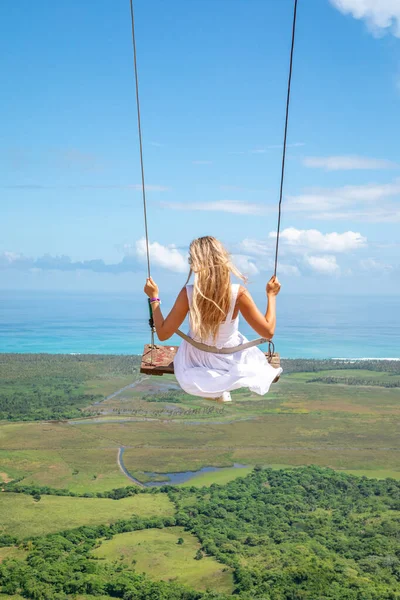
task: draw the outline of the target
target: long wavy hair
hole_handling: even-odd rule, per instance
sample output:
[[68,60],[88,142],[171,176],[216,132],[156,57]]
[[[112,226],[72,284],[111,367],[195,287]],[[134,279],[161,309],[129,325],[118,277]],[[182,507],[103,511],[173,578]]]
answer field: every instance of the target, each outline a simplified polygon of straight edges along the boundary
[[229,311],[231,302],[231,273],[242,280],[247,281],[234,265],[231,260],[228,252],[220,241],[210,235],[193,240],[189,249],[189,260],[190,270],[187,282],[194,273],[194,285],[190,315],[191,327],[196,336],[203,341],[211,340],[215,342],[220,325],[225,321]]

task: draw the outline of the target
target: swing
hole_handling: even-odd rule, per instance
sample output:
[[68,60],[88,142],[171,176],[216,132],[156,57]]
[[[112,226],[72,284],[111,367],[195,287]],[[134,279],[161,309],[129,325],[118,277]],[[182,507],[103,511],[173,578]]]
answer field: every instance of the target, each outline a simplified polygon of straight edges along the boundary
[[[150,314],[149,323],[151,331],[151,343],[145,345],[141,362],[140,373],[159,376],[166,374],[174,374],[174,358],[179,346],[157,345],[154,341],[155,329],[149,300],[149,310]],[[147,216],[146,194],[144,172],[139,94],[139,89],[134,20],[133,0],[130,1],[133,55],[136,95],[139,147],[141,171],[144,220],[148,278],[151,275]],[[294,7],[287,95],[282,161],[279,202],[278,207],[278,220],[276,242],[274,276],[277,273],[282,201],[287,141],[287,135],[292,71],[298,0],[294,0]],[[276,368],[280,367],[280,356],[275,351],[273,342],[265,338],[259,338],[232,348],[219,348],[203,344],[194,340],[179,330],[175,333],[193,346],[203,351],[215,354],[232,354],[254,346],[268,343],[268,350],[265,354],[266,358],[271,365]]]
[[[152,333],[152,339],[151,344],[145,344],[141,362],[140,373],[144,374],[160,376],[164,374],[174,374],[174,368],[173,361],[179,346],[167,346],[154,344],[154,328],[151,305],[149,300],[149,309],[150,315],[149,322]],[[278,353],[275,353],[274,345],[272,341],[265,338],[260,338],[245,343],[235,347],[223,348],[218,348],[198,342],[179,330],[175,333],[193,346],[202,351],[215,354],[232,354],[261,344],[268,343],[268,351],[265,355],[269,363],[275,368],[280,368],[280,358]]]
[[[175,355],[178,350],[179,346],[166,346],[147,344],[145,344],[141,362],[140,373],[145,374],[159,376],[166,374],[174,374],[174,367],[173,363]],[[280,368],[280,358],[279,354],[274,352],[274,345],[270,340],[269,342],[271,350],[268,351],[265,355],[269,363],[275,368]]]

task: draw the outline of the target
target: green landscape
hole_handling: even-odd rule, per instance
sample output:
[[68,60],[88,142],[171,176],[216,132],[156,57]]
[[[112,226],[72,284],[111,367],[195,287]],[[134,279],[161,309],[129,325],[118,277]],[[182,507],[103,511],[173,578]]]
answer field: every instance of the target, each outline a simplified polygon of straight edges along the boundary
[[180,390],[173,376],[151,377],[140,375],[138,356],[0,354],[0,509],[0,598],[56,599],[102,597],[157,599],[243,598],[265,600],[363,600],[400,599],[400,464],[399,455],[400,405],[400,361],[337,361],[283,360],[284,375],[265,398],[241,389],[234,393],[232,406],[190,397]]

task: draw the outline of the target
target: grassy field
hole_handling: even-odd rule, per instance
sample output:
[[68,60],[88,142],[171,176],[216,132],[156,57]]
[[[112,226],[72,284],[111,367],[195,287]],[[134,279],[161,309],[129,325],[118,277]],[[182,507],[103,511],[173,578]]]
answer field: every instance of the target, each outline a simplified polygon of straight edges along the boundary
[[[116,535],[112,540],[103,542],[101,546],[92,553],[96,556],[111,561],[116,560],[129,565],[136,561],[134,568],[138,572],[144,572],[154,579],[179,582],[187,585],[194,589],[201,590],[211,589],[220,592],[231,592],[233,588],[232,574],[229,569],[211,557],[204,557],[200,560],[195,559],[196,552],[200,549],[200,542],[191,534],[178,527],[173,527],[166,529],[145,530]],[[178,544],[179,537],[184,540],[183,544]]]
[[40,535],[85,525],[91,525],[114,522],[120,519],[125,519],[134,514],[144,517],[161,516],[168,516],[174,514],[174,507],[165,494],[153,495],[142,494],[118,500],[64,497],[52,496],[42,496],[41,500],[37,502],[30,496],[19,494],[5,493],[0,495],[0,532],[22,538]]
[[1,467],[0,480],[6,482],[10,479],[24,477],[24,483],[29,483],[60,488],[65,488],[78,493],[106,491],[118,487],[124,487],[127,482],[126,476],[117,468],[117,449],[86,449],[81,452],[71,449],[50,450],[0,451],[0,463]]
[[[191,398],[178,390],[173,377],[141,379],[136,372],[128,375],[129,359],[119,369],[117,360],[96,361],[90,357],[84,375],[85,358],[78,362],[79,377],[84,381],[88,393],[105,396],[122,389],[116,396],[98,405],[88,406],[84,414],[94,413],[92,418],[54,422],[0,422],[0,481],[23,477],[26,482],[83,492],[102,491],[130,483],[117,466],[118,447],[125,446],[124,462],[128,470],[139,479],[146,480],[145,471],[160,473],[200,469],[205,466],[231,467],[235,462],[250,465],[283,464],[293,466],[315,464],[373,476],[399,477],[400,468],[398,432],[400,427],[400,388],[320,383],[310,383],[313,379],[331,377],[352,381],[359,379],[385,383],[400,379],[400,373],[369,370],[365,368],[337,369],[285,374],[267,396],[261,398],[243,390],[234,393],[234,402],[231,406],[217,405],[198,398]],[[237,473],[229,469],[221,473],[200,475],[196,482],[224,481]],[[71,364],[66,366],[57,358],[53,370],[65,369],[71,377]],[[34,364],[28,360],[25,375],[34,377]],[[11,375],[17,378],[17,370],[12,368]],[[123,389],[130,382],[136,386]]]
[[343,469],[344,472],[351,475],[355,475],[361,477],[365,476],[370,478],[379,479],[391,478],[393,479],[400,480],[400,467],[398,470],[394,470],[376,469],[377,470],[369,469],[364,469],[355,470]]
[[[225,467],[230,467],[232,463],[230,452],[223,448],[222,449],[194,448],[192,452],[188,447],[178,447],[176,446],[166,452],[164,447],[153,447],[127,448],[124,453],[124,464],[128,468],[129,472],[152,471],[163,473],[185,471],[195,471],[200,469],[204,466]],[[174,424],[173,428],[174,430],[178,427]],[[140,471],[136,468],[140,466]]]

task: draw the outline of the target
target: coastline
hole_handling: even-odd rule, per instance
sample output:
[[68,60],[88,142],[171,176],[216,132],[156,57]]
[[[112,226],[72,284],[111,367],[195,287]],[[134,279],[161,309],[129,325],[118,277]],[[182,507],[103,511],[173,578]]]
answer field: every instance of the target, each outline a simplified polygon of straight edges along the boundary
[[[328,357],[316,356],[312,357],[298,356],[281,356],[279,357],[284,361],[301,361],[330,362],[334,362],[346,364],[354,364],[360,362],[400,362],[400,357]],[[21,351],[4,351],[0,350],[0,356],[5,355],[13,355],[17,356],[30,355],[63,356],[119,356],[139,358],[143,355],[136,352],[111,352],[107,351],[101,352],[70,352],[61,350],[56,352],[36,351],[29,352]]]
[[[127,295],[90,296],[83,294],[41,294],[9,292],[0,299],[0,352],[15,353],[78,354],[140,355],[145,344],[149,342],[149,335],[147,306],[136,296],[132,298]],[[274,340],[277,351],[282,358],[295,357],[299,359],[338,360],[388,360],[399,359],[400,322],[398,318],[398,297],[384,297],[377,312],[376,298],[334,297],[312,297],[299,295],[295,299],[284,295],[279,304],[277,332]],[[241,332],[250,340],[257,336],[242,319],[240,325]],[[174,335],[168,342],[172,345],[179,345],[180,339]],[[371,314],[376,315],[373,332],[370,325]],[[167,298],[164,310],[169,311]]]

